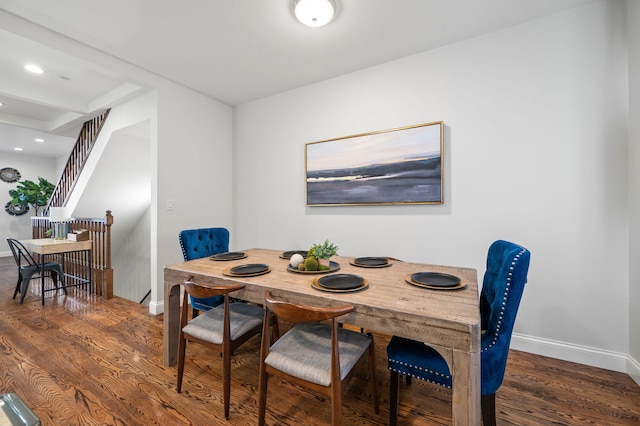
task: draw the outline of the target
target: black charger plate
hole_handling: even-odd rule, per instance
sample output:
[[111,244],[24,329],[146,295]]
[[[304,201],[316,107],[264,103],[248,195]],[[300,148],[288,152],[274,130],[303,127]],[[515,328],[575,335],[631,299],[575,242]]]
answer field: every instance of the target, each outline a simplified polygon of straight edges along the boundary
[[243,252],[223,252],[225,253],[220,253],[212,255],[209,259],[220,261],[226,261],[242,259],[248,256]]
[[343,290],[349,290],[357,288],[364,284],[364,278],[358,275],[350,274],[334,274],[325,276],[317,280],[318,285],[328,289]]
[[421,272],[419,273],[415,273],[411,275],[411,280],[419,284],[427,285],[433,287],[454,287],[460,285],[461,281],[459,277],[447,274],[435,272]]
[[246,264],[242,265],[236,266],[229,270],[230,273],[236,275],[249,275],[256,274],[268,271],[269,266],[265,264]]

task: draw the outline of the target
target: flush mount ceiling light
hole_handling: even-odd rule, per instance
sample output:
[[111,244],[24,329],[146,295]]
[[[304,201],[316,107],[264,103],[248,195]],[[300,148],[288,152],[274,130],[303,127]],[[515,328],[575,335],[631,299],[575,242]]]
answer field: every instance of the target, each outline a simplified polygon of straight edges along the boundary
[[45,140],[41,138],[37,138],[33,140],[36,142],[42,143],[46,141]]
[[321,27],[331,22],[335,15],[336,4],[334,0],[293,0],[293,9],[295,17],[303,24],[312,27]]
[[36,65],[32,64],[26,64],[24,68],[28,71],[33,73],[36,74],[41,74],[44,72],[42,68]]

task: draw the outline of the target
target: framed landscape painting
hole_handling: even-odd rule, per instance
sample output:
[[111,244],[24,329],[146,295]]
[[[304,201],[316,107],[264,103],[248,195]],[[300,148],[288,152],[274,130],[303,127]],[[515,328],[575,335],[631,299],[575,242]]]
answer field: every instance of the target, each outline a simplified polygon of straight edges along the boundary
[[306,206],[373,205],[422,204],[443,204],[443,156],[444,122],[432,122],[413,126],[367,133],[329,140],[309,143],[305,144]]

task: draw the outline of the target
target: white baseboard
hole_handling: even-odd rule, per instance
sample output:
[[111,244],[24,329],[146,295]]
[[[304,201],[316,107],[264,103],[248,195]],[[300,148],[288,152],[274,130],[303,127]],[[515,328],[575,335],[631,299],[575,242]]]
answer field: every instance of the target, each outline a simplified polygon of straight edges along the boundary
[[153,301],[149,303],[149,312],[153,315],[158,315],[163,313],[164,311],[164,301],[154,302]]
[[630,355],[628,358],[627,365],[628,373],[633,380],[640,386],[640,362],[639,362],[632,357]]
[[[632,375],[629,367],[632,363],[632,358],[627,354],[583,346],[574,344],[513,333],[510,347],[513,349],[577,363],[625,373]],[[640,375],[640,365],[635,361],[636,372]]]
[[13,256],[11,251],[0,251],[0,257],[11,257]]

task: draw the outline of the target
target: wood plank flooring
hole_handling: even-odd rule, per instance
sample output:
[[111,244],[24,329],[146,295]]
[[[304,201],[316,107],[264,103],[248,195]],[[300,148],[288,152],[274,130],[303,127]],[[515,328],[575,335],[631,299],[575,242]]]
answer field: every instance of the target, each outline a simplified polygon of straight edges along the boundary
[[[80,289],[70,289],[68,296],[51,292],[46,294],[46,306],[41,306],[39,281],[33,280],[23,306],[12,298],[18,274],[12,258],[0,258],[0,393],[15,392],[28,404],[45,425],[252,425],[258,419],[256,398],[259,340],[255,338],[236,351],[232,361],[231,415],[229,421],[224,420],[221,396],[221,365],[219,356],[195,344],[188,345],[182,394],[175,392],[176,368],[162,366],[162,316],[150,316],[147,307],[119,298],[102,301],[88,296]],[[515,351],[511,351],[505,380],[496,397],[498,423],[504,425],[640,425],[640,388],[628,375]],[[330,402],[323,397],[277,380],[270,380],[268,399],[267,425],[330,425]],[[373,410],[366,367],[359,371],[346,392],[343,409],[345,425],[388,425],[389,378],[385,349],[389,336],[376,334],[381,412],[377,416]],[[446,425],[451,423],[451,392],[415,379],[410,386],[402,385],[399,423],[406,425]]]

